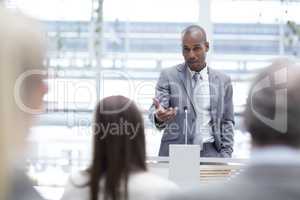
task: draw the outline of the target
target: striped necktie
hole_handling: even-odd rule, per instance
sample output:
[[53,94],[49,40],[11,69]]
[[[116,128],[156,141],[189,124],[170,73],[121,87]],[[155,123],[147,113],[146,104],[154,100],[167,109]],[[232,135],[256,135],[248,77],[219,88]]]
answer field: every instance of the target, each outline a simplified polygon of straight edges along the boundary
[[200,78],[201,81],[202,79],[200,72],[196,72],[196,74],[195,72],[192,78],[193,80],[193,90],[195,88]]

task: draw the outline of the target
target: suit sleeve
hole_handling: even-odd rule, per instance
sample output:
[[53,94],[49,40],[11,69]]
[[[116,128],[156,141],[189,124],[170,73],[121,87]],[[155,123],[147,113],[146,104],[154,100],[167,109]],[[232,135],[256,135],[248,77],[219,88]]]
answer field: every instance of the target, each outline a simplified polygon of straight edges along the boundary
[[[168,108],[169,106],[170,94],[170,87],[167,73],[166,71],[162,71],[156,85],[155,92],[155,98],[159,100],[160,104],[165,108]],[[164,123],[159,123],[155,116],[155,108],[154,104],[152,104],[149,110],[149,118],[150,120],[155,126],[157,128],[160,130],[164,129],[166,126],[166,124]]]
[[232,100],[233,95],[233,91],[232,84],[230,78],[229,78],[225,85],[224,104],[224,111],[221,122],[221,156],[224,157],[231,157],[232,151],[233,153],[234,135],[234,119],[233,102],[233,98]]

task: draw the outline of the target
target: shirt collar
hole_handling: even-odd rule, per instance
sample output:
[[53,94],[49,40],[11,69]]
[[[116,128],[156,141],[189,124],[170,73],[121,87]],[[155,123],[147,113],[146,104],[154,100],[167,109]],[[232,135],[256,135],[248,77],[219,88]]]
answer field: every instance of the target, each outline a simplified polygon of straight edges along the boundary
[[297,149],[285,146],[276,146],[274,147],[256,148],[252,151],[251,155],[250,164],[253,165],[270,164],[283,165],[296,164],[300,165],[300,149]]
[[[207,70],[208,66],[207,65],[199,72],[201,77],[204,78],[208,76],[208,68]],[[187,67],[189,72],[191,76],[192,78],[196,72],[197,71],[193,71],[188,67]]]

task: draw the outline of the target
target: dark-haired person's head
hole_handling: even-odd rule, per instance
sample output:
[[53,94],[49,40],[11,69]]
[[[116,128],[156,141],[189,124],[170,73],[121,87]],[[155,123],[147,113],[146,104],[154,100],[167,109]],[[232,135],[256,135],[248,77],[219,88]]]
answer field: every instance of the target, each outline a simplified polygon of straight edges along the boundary
[[99,182],[102,177],[105,181],[105,185],[102,192],[105,199],[110,199],[114,200],[119,199],[123,194],[127,198],[128,194],[127,189],[127,184],[130,173],[141,171],[146,171],[146,164],[145,139],[143,118],[138,108],[134,102],[127,98],[122,96],[113,96],[102,99],[96,107],[94,125],[93,152],[92,165],[90,171],[90,184],[91,200],[97,200],[99,192]]
[[278,59],[269,67],[265,69],[257,76],[250,89],[245,112],[245,123],[247,130],[251,133],[252,141],[254,147],[283,146],[287,146],[293,148],[300,148],[300,105],[299,107],[300,99],[300,66],[295,65],[292,61],[285,59]]

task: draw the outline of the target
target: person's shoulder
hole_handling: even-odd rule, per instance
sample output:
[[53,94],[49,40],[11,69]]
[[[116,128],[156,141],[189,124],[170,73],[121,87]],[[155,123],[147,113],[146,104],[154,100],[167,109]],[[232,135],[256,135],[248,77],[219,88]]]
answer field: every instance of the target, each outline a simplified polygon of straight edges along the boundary
[[89,176],[88,172],[84,171],[79,171],[72,173],[69,177],[69,181],[73,183],[75,185],[82,185],[87,184],[87,183],[89,180]]
[[144,200],[158,200],[165,199],[170,195],[178,191],[178,186],[172,182],[168,180],[148,172],[138,172],[140,173],[135,173],[130,176],[129,184],[130,198],[130,199],[137,200],[143,199]]
[[17,167],[16,167],[12,169],[14,170],[13,171],[11,179],[11,189],[9,195],[9,199],[20,200],[43,200],[42,196],[39,193],[34,187],[32,180],[28,177],[24,169],[21,169]]
[[89,181],[89,177],[87,173],[88,172],[82,171],[78,172],[76,172],[71,174],[68,179],[64,189],[63,198],[62,196],[61,200],[75,200],[80,197],[84,196],[88,196],[88,187],[87,185]]
[[162,74],[172,74],[176,72],[182,68],[184,67],[184,63],[180,63],[180,64],[175,65],[165,68],[164,67],[161,71]]
[[130,181],[131,186],[134,186],[136,189],[138,186],[139,190],[147,191],[150,189],[157,192],[162,191],[168,193],[171,191],[176,191],[178,188],[178,186],[174,183],[168,180],[154,174],[147,172],[139,172],[141,173],[136,173],[131,176]]
[[218,77],[218,78],[223,80],[225,81],[229,81],[231,80],[230,76],[223,72],[219,70],[213,69],[210,67],[208,69],[208,73]]
[[[170,195],[165,199],[168,200],[176,200],[189,199],[194,200],[198,199],[215,200],[220,200],[218,199],[227,200],[236,200],[234,193],[231,187],[227,185],[222,182],[222,183],[199,184],[197,184],[188,188],[184,188],[182,189],[176,193]],[[215,192],[218,191],[217,193]]]

